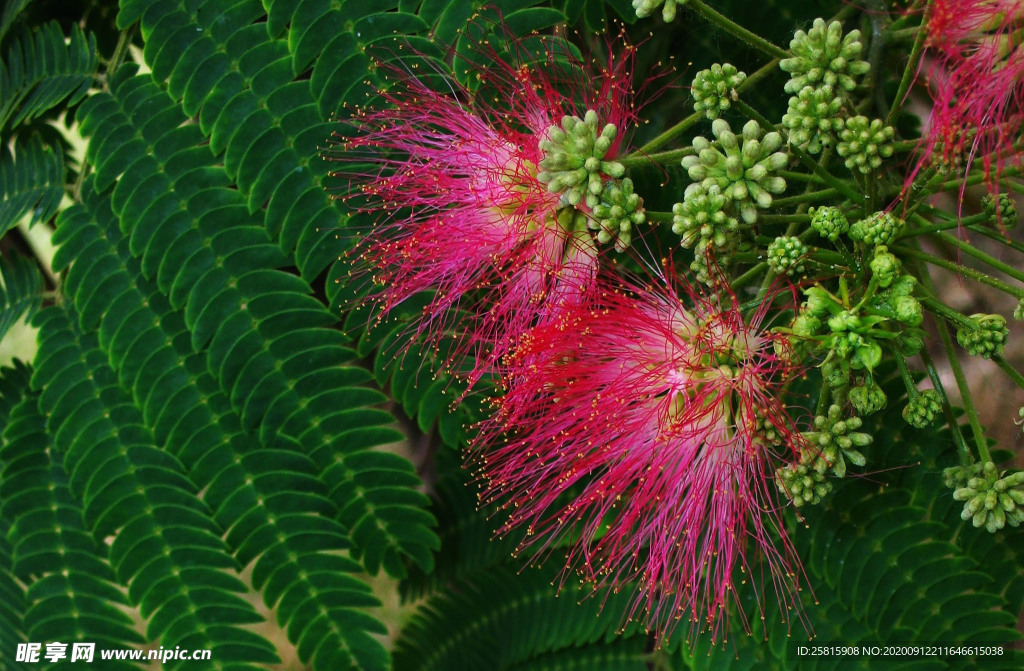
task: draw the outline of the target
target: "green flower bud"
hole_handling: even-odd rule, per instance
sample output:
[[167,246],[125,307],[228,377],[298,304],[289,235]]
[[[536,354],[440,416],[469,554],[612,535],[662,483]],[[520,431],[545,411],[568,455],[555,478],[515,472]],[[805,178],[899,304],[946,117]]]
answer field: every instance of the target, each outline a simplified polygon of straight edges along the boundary
[[796,93],[809,85],[816,88],[823,86],[852,90],[856,85],[854,78],[869,71],[870,67],[867,62],[859,59],[863,48],[859,38],[861,33],[855,29],[843,37],[841,25],[837,20],[827,25],[822,18],[814,19],[812,27],[808,32],[797,31],[790,45],[794,57],[780,60],[780,68],[792,76],[785,86],[785,92]]
[[902,231],[905,224],[902,220],[886,212],[878,212],[858,221],[852,225],[849,231],[849,237],[868,246],[879,245],[889,245]]
[[801,312],[794,320],[791,326],[793,333],[797,336],[803,338],[810,338],[817,334],[821,327],[821,321],[815,316],[807,312]]
[[954,489],[953,499],[965,502],[961,517],[964,521],[970,521],[977,528],[983,527],[990,533],[994,533],[1008,523],[1012,526],[1019,526],[1024,520],[1024,472],[1000,473],[992,462],[961,467],[946,468],[943,474],[945,485]]
[[883,158],[891,157],[893,153],[892,139],[895,131],[891,126],[885,126],[883,121],[879,119],[870,120],[864,115],[846,119],[844,128],[839,131],[839,141],[836,148],[838,154],[843,157],[847,168],[866,174],[879,167]]
[[1012,314],[1013,318],[1018,321],[1024,321],[1024,298],[1021,298],[1019,301]]
[[889,253],[886,245],[880,245],[875,248],[873,257],[869,264],[874,278],[879,286],[883,288],[888,288],[899,275],[900,271],[900,262],[893,254]]
[[835,134],[844,128],[844,123],[839,117],[842,107],[842,100],[834,94],[832,87],[824,86],[817,88],[806,86],[794,97],[790,98],[788,111],[782,118],[782,125],[787,128],[790,143],[804,148],[811,154],[818,154],[823,147],[832,144],[835,139]]
[[809,212],[812,216],[811,225],[814,230],[822,237],[834,242],[838,240],[839,236],[848,232],[851,227],[846,217],[838,207],[822,207],[820,208],[810,208]]
[[1016,205],[1014,200],[1008,193],[1001,193],[996,196],[989,194],[983,197],[981,202],[984,211],[997,223],[1008,229],[1014,229],[1018,223]]
[[904,329],[897,338],[897,342],[900,353],[906,357],[911,357],[917,355],[924,347],[923,331],[916,328]]
[[799,507],[806,504],[817,505],[832,489],[832,484],[826,478],[825,474],[815,470],[805,463],[800,463],[780,467],[776,472],[776,484],[779,490],[792,501],[795,506]]
[[691,142],[696,155],[684,157],[681,162],[691,180],[699,183],[707,191],[716,186],[739,213],[745,223],[752,224],[756,221],[758,209],[766,209],[771,206],[773,195],[781,193],[786,189],[785,180],[774,174],[787,164],[790,157],[784,152],[778,151],[782,145],[781,135],[776,132],[765,133],[756,122],[750,121],[743,127],[741,137],[734,134],[727,122],[717,118],[712,125],[712,131],[717,141],[718,148],[705,138],[698,136]]
[[563,117],[560,124],[550,126],[538,144],[544,156],[539,162],[538,181],[547,184],[548,192],[561,194],[565,202],[574,206],[584,199],[588,207],[595,208],[600,202],[599,195],[605,190],[603,175],[621,179],[626,170],[620,163],[603,160],[618,132],[614,124],[607,124],[598,132],[598,115],[594,110],[588,110],[583,119],[569,115]]
[[822,366],[822,373],[824,381],[831,389],[839,389],[848,384],[850,377],[850,371],[849,366],[842,361],[826,361]]
[[869,384],[852,388],[849,393],[849,400],[858,414],[863,415],[871,414],[884,408],[887,402],[887,398],[881,387],[874,383]]
[[920,326],[923,322],[923,310],[920,302],[915,298],[911,296],[895,296],[889,301],[899,322],[912,327]]
[[823,474],[830,470],[839,478],[845,477],[847,461],[857,466],[863,466],[866,462],[864,455],[855,448],[869,445],[873,438],[868,434],[857,431],[862,425],[862,421],[857,415],[843,419],[840,405],[834,404],[829,407],[826,415],[816,417],[814,421],[815,431],[803,433],[803,436],[811,447],[818,450],[816,458],[811,462],[812,468]]
[[665,23],[669,23],[673,21],[676,16],[677,9],[677,5],[685,4],[686,0],[633,0],[632,4],[638,18],[645,18],[652,15],[659,6],[662,6],[662,17]]
[[828,326],[834,333],[850,331],[856,331],[862,327],[860,318],[855,311],[845,310],[835,315],[828,320]]
[[698,72],[692,83],[692,93],[695,111],[704,113],[707,118],[713,120],[718,118],[721,113],[729,109],[732,101],[737,99],[738,95],[736,89],[746,77],[745,73],[738,71],[736,67],[730,64],[719,64],[715,63],[711,68]]
[[932,424],[942,411],[942,405],[941,398],[935,389],[926,389],[910,399],[902,414],[905,421],[913,427],[922,429]]
[[767,263],[770,269],[778,274],[793,275],[803,273],[805,268],[803,260],[808,252],[806,245],[797,237],[779,236],[767,247]]
[[645,223],[646,218],[641,197],[633,192],[633,182],[628,178],[621,180],[621,185],[611,182],[607,183],[601,195],[601,202],[592,209],[593,217],[587,221],[590,228],[598,231],[597,236],[599,242],[606,243],[614,239],[616,252],[624,251],[630,244],[633,226]]
[[1009,334],[1006,324],[1005,318],[1000,315],[976,313],[969,317],[969,324],[963,324],[958,327],[957,334],[957,341],[973,356],[981,356],[987,359],[995,355],[1001,355]]
[[850,334],[853,336],[859,338],[861,342],[857,343],[850,361],[851,367],[855,369],[863,369],[872,370],[880,364],[882,359],[882,350],[880,345],[871,338],[860,336],[856,334]]
[[827,291],[817,285],[803,290],[807,298],[804,305],[806,310],[815,316],[822,317],[832,312],[832,308],[837,308],[839,304],[831,297]]
[[740,228],[737,218],[728,215],[725,210],[729,203],[729,199],[723,195],[717,185],[712,185],[706,189],[699,184],[692,184],[686,190],[683,202],[673,206],[673,232],[681,235],[681,245],[685,248],[693,248],[699,241],[703,241],[705,246],[717,250],[729,248]]

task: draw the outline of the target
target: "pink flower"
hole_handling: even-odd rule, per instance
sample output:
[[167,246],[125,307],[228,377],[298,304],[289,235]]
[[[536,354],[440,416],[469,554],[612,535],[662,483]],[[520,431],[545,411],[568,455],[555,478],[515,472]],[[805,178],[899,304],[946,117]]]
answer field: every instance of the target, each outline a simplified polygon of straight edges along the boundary
[[[577,300],[592,280],[598,266],[596,247],[585,227],[538,178],[538,164],[543,156],[538,144],[549,128],[566,116],[596,111],[604,123],[622,124],[634,118],[628,87],[634,49],[627,46],[625,58],[609,61],[598,75],[569,53],[566,43],[553,40],[540,60],[511,39],[501,57],[486,41],[476,45],[473,58],[488,63],[476,76],[478,87],[474,92],[434,72],[431,85],[410,71],[390,68],[391,86],[380,93],[388,105],[358,112],[342,145],[343,176],[348,177],[362,211],[379,215],[378,225],[354,249],[377,285],[371,295],[386,314],[422,291],[435,292],[411,328],[434,344],[454,342],[441,351],[447,363],[473,381],[489,371],[527,328],[549,319],[563,304]],[[609,159],[617,152],[621,136],[609,152]]]
[[928,79],[933,92],[934,104],[919,150],[922,158],[910,176],[911,181],[925,164],[937,160],[946,165],[964,164],[969,169],[975,160],[981,159],[990,192],[999,192],[998,183],[1007,160],[1019,160],[1021,156],[1020,138],[1024,117],[1024,49],[1020,37],[1024,19],[1024,5],[1018,0],[934,0],[926,17],[927,43],[932,64],[928,71]]
[[773,429],[794,452],[799,435],[778,397],[781,384],[792,374],[787,339],[760,328],[767,311],[767,300],[745,324],[735,296],[724,286],[709,294],[683,284],[684,300],[668,285],[618,291],[602,280],[595,308],[577,306],[525,336],[512,361],[507,394],[497,402],[499,413],[483,424],[476,442],[481,472],[487,483],[482,497],[510,513],[501,533],[525,528],[526,536],[521,547],[568,545],[568,563],[586,579],[618,589],[636,585],[639,592],[631,617],[641,614],[646,624],[668,635],[676,620],[685,617],[717,634],[736,595],[737,568],[759,581],[766,567],[783,610],[800,605],[796,596],[797,560],[783,529],[775,494],[766,429]]

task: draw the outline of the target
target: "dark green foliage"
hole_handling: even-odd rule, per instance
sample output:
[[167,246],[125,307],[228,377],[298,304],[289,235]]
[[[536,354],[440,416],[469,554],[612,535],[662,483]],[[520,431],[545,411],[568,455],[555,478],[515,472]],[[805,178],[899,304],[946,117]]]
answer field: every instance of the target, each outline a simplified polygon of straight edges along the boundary
[[0,659],[0,669],[22,669],[28,666],[13,661],[9,651],[16,650],[18,644],[26,641],[23,623],[27,605],[25,590],[15,577],[12,544],[9,540],[13,525],[11,520],[4,511],[2,502],[6,497],[3,483],[9,479],[10,467],[8,460],[9,451],[2,436],[10,424],[12,411],[19,406],[25,397],[31,373],[24,364],[17,361],[13,369],[0,369],[0,498],[0,532],[0,644],[6,652]]
[[564,648],[601,642],[612,643],[616,636],[646,638],[634,623],[618,629],[628,611],[631,593],[606,594],[583,587],[571,576],[560,576],[557,559],[540,568],[493,567],[471,578],[462,580],[429,601],[419,616],[405,630],[395,653],[396,671],[409,669],[444,670],[457,668],[469,671],[511,668],[537,655]]
[[[103,647],[123,647],[145,641],[132,627],[132,622],[118,606],[128,605],[108,561],[107,545],[95,540],[84,524],[82,508],[68,487],[69,478],[60,455],[52,446],[47,431],[47,423],[38,406],[39,394],[28,391],[29,370],[19,367],[4,379],[15,391],[25,393],[9,415],[4,432],[0,460],[5,466],[0,486],[3,518],[16,521],[9,535],[13,548],[12,574],[29,585],[26,599],[30,605],[23,618],[26,639],[30,641],[64,640],[71,632],[88,632],[94,642]],[[134,664],[117,661],[110,668],[138,669]]]
[[[13,444],[38,460],[49,454],[55,461],[25,461],[39,477],[22,477],[8,486],[36,487],[43,476],[67,482],[63,502],[78,509],[83,557],[106,562],[106,548],[92,540],[114,535],[107,572],[70,565],[76,598],[96,600],[105,579],[127,586],[127,599],[147,621],[144,639],[107,611],[123,597],[111,597],[91,621],[84,610],[72,633],[61,619],[44,632],[26,620],[26,632],[54,641],[76,632],[76,640],[210,647],[222,669],[269,663],[276,657],[269,642],[238,626],[258,621],[236,572],[251,566],[251,581],[303,658],[318,669],[387,669],[391,661],[377,637],[385,628],[364,610],[379,603],[355,572],[364,569],[404,576],[407,562],[429,572],[438,542],[417,475],[408,461],[375,448],[403,439],[372,380],[311,285],[347,242],[337,238],[346,215],[327,195],[319,149],[333,129],[326,117],[344,102],[351,74],[361,84],[369,72],[364,48],[392,33],[427,29],[416,15],[341,12],[330,3],[302,3],[299,23],[272,7],[268,23],[261,2],[123,3],[120,21],[138,20],[152,74],[137,76],[133,64],[121,67],[76,111],[92,172],[80,185],[80,203],[62,212],[57,224],[55,270],[64,272],[65,308],[43,311],[35,380],[41,414],[21,416],[19,427],[44,416],[45,423]],[[11,222],[32,207],[41,219],[51,219],[66,182],[62,162],[43,168],[41,156],[62,156],[33,137],[3,176],[10,184]],[[17,261],[7,283],[12,315],[32,307],[34,287]],[[57,583],[18,572],[18,529],[13,530],[14,574],[29,581],[29,598]],[[53,548],[63,540],[44,523],[32,542]],[[39,104],[19,107],[19,123],[58,99],[37,94]],[[37,599],[27,613],[55,611],[57,602]],[[77,89],[64,92],[64,106],[77,103]],[[347,44],[324,44],[337,35],[351,38]]]
[[[241,566],[255,559],[253,587],[263,590],[268,607],[278,606],[278,620],[289,629],[297,646],[310,631],[317,631],[316,645],[303,651],[306,658],[316,653],[320,664],[333,668],[382,668],[385,651],[362,630],[378,631],[381,626],[352,609],[377,603],[364,583],[344,575],[358,568],[353,562],[329,552],[351,548],[343,528],[334,520],[338,513],[316,475],[316,469],[299,444],[281,434],[262,447],[258,436],[242,430],[241,422],[209,372],[203,370],[202,357],[191,352],[182,314],[174,312],[152,283],[144,279],[110,210],[87,186],[85,208],[67,210],[58,232],[73,230],[77,243],[90,250],[91,275],[109,287],[120,309],[101,318],[99,330],[107,356],[125,366],[140,348],[148,366],[161,361],[184,363],[182,368],[171,367],[164,375],[139,373],[131,390],[165,448],[191,466],[189,475],[198,487],[208,490],[205,497]],[[67,292],[76,299],[83,294],[79,273],[68,273]],[[331,616],[318,618],[321,608]],[[357,381],[365,377],[353,369]]]
[[13,324],[22,318],[30,319],[38,309],[41,303],[41,295],[43,287],[42,277],[34,261],[20,255],[13,255],[0,261],[0,280],[3,284],[0,288],[0,339],[6,334]]
[[5,143],[0,148],[0,234],[12,228],[25,214],[31,214],[29,224],[51,219],[57,211],[63,192],[65,167],[63,152],[59,145],[54,146],[45,144],[37,135],[18,137],[14,144],[14,154]]
[[93,82],[93,75],[97,66],[95,38],[90,35],[86,36],[77,26],[72,26],[69,37],[70,43],[65,45],[65,36],[58,23],[52,22],[6,43],[0,70],[0,132],[6,137],[15,126],[38,117],[61,103],[72,105],[84,97]]
[[[39,314],[40,352],[31,386],[40,391],[38,404],[57,453],[63,457],[70,493],[82,503],[82,514],[93,539],[116,535],[109,549],[110,563],[118,580],[128,586],[128,598],[148,621],[145,635],[167,647],[215,648],[228,645],[233,653],[229,668],[246,668],[245,662],[266,663],[277,660],[272,645],[239,626],[262,621],[251,605],[240,596],[247,588],[228,572],[240,568],[221,540],[222,532],[197,490],[187,479],[181,462],[157,446],[138,409],[118,385],[115,372],[106,365],[95,335],[79,331],[75,313],[50,307]],[[99,636],[89,627],[89,636]]]

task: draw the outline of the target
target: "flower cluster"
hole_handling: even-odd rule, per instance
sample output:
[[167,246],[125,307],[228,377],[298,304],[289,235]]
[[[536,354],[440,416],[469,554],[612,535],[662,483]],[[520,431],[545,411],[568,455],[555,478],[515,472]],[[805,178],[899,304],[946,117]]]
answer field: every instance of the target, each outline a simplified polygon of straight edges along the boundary
[[948,168],[963,164],[968,167],[980,157],[986,174],[989,191],[995,193],[999,191],[999,178],[1008,159],[1019,163],[1022,153],[1020,140],[1024,119],[1024,46],[1020,38],[1021,22],[1024,18],[1024,8],[1018,0],[936,0],[930,4],[924,27],[927,31],[928,63],[926,71],[934,102],[926,131],[919,145],[920,162],[907,178],[908,187],[924,165],[936,162]]
[[[486,94],[477,94],[451,79],[441,88],[398,68],[388,69],[394,83],[380,93],[388,106],[357,112],[341,142],[343,167],[337,174],[350,180],[352,204],[381,218],[377,226],[357,245],[358,267],[371,272],[375,287],[370,293],[385,315],[421,292],[433,292],[412,328],[431,343],[454,342],[443,354],[448,365],[466,375],[470,382],[493,372],[498,361],[527,329],[552,317],[562,304],[581,298],[597,270],[597,248],[587,228],[597,228],[628,242],[630,225],[643,219],[639,204],[628,186],[613,191],[594,225],[587,225],[590,209],[572,209],[586,196],[592,207],[602,204],[603,174],[621,175],[622,168],[612,161],[622,142],[615,129],[633,117],[630,88],[632,46],[621,57],[608,59],[599,78],[590,79],[587,67],[567,49],[552,48],[541,61],[508,62],[487,51],[492,67],[480,71],[479,84]],[[576,76],[550,74],[547,65],[557,61],[563,74],[566,59]],[[366,163],[376,166],[372,172],[357,172]]]
[[684,157],[681,162],[692,181],[700,183],[706,190],[716,186],[728,200],[746,223],[751,224],[757,220],[757,210],[770,208],[774,195],[786,190],[786,181],[776,173],[788,164],[789,156],[780,150],[783,140],[778,132],[765,132],[756,121],[746,122],[739,137],[732,131],[728,122],[717,118],[712,125],[712,132],[717,142],[712,142],[700,136],[694,138],[693,145],[696,155]]
[[514,356],[506,394],[498,402],[498,413],[482,427],[477,442],[483,448],[479,466],[487,482],[483,500],[499,503],[510,514],[503,530],[525,529],[524,546],[568,543],[570,559],[585,580],[618,586],[636,582],[642,591],[638,606],[648,623],[663,627],[682,617],[717,631],[735,594],[738,567],[755,576],[753,547],[771,570],[781,604],[795,604],[795,559],[785,536],[770,487],[770,442],[793,446],[800,438],[777,393],[793,371],[786,337],[761,329],[767,310],[761,309],[746,323],[729,289],[703,293],[683,282],[681,299],[671,280],[653,288],[618,284],[606,279],[594,304],[565,311],[558,320],[532,330]]
[[[969,353],[994,359],[1002,368],[1009,330],[1002,315],[962,315],[942,304],[926,266],[952,267],[918,242],[932,237],[952,246],[949,218],[917,199],[946,190],[944,178],[919,180],[912,195],[900,189],[903,167],[889,158],[910,147],[897,139],[899,100],[886,120],[860,115],[883,99],[868,99],[865,85],[910,86],[911,74],[896,80],[864,61],[860,32],[820,19],[793,37],[788,55],[775,44],[739,31],[788,73],[789,106],[778,124],[738,93],[763,81],[767,67],[748,77],[727,62],[698,71],[689,90],[696,113],[656,134],[634,153],[623,151],[636,120],[629,84],[634,50],[590,68],[558,40],[505,50],[479,39],[475,61],[488,63],[467,84],[418,78],[408,71],[382,66],[394,80],[381,93],[384,109],[357,111],[345,140],[346,160],[371,172],[341,171],[355,187],[350,202],[379,221],[353,252],[375,283],[369,294],[385,315],[422,293],[426,303],[410,329],[431,344],[454,343],[443,355],[471,384],[486,375],[497,384],[488,415],[475,425],[469,459],[483,485],[481,503],[498,509],[501,534],[516,535],[529,562],[557,557],[586,584],[636,592],[628,618],[640,619],[663,641],[681,619],[720,635],[733,613],[745,621],[751,610],[739,603],[738,582],[771,582],[782,610],[799,609],[800,568],[781,519],[783,507],[818,504],[849,471],[866,465],[879,431],[870,416],[897,405],[907,425],[921,429],[956,414],[941,384],[922,392],[907,360],[925,350],[925,310],[957,326],[957,340]],[[1016,71],[1021,11],[998,0],[960,4],[1001,8],[1002,14],[948,15],[952,0],[935,0],[921,25],[954,25],[951,35],[930,34],[927,47],[948,53],[941,66],[948,81],[981,69]],[[962,466],[954,497],[965,502],[964,518],[991,531],[1023,520],[1020,476],[1001,476],[979,442],[982,467]],[[988,142],[1013,123],[957,111],[961,98],[949,98],[930,128],[958,121],[957,136],[934,141],[935,146],[997,160]],[[991,195],[968,224],[992,238],[1014,224],[1017,206],[1005,192]],[[688,275],[676,274],[673,259],[652,256],[656,236],[642,236],[641,225],[667,223],[693,257]],[[634,0],[639,17],[660,9],[669,21],[682,1]],[[886,57],[875,47],[900,44],[910,31],[870,36],[873,64]],[[794,422],[790,403],[798,392],[817,402],[807,422]],[[960,249],[1016,279],[1011,266],[965,244]],[[688,9],[724,28],[730,19],[693,0]],[[1016,286],[971,269],[969,275],[1021,298]],[[678,188],[672,194],[652,194],[655,171]],[[1001,45],[981,66],[982,42]],[[885,382],[898,369],[906,396]],[[644,194],[660,204],[672,211],[645,210]],[[710,120],[710,135],[692,128],[703,116]],[[763,611],[770,599],[758,589],[756,606]],[[963,90],[972,111],[980,93]],[[681,148],[663,148],[684,135]]]

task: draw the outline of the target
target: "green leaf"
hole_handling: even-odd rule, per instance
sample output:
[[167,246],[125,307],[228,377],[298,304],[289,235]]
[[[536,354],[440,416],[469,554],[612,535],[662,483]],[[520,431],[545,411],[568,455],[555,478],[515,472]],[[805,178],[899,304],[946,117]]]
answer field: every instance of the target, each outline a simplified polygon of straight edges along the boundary
[[29,320],[40,307],[43,289],[43,280],[38,268],[32,259],[16,254],[0,259],[0,279],[2,283],[0,290],[0,340],[4,337],[10,328],[19,320],[23,318]]
[[29,224],[50,219],[56,213],[63,195],[65,166],[63,154],[60,148],[44,144],[38,136],[32,135],[27,138],[19,137],[15,140],[13,154],[6,145],[0,146],[0,214],[0,234],[5,233],[17,224],[22,217],[29,215]]
[[[0,69],[0,135],[6,136],[20,124],[39,117],[62,103],[72,107],[85,96],[93,81],[98,65],[95,38],[91,33],[87,36],[77,25],[72,24],[70,35],[66,37],[55,21],[36,28],[30,33],[24,33],[7,43]],[[0,26],[0,36],[7,27],[6,22]]]

